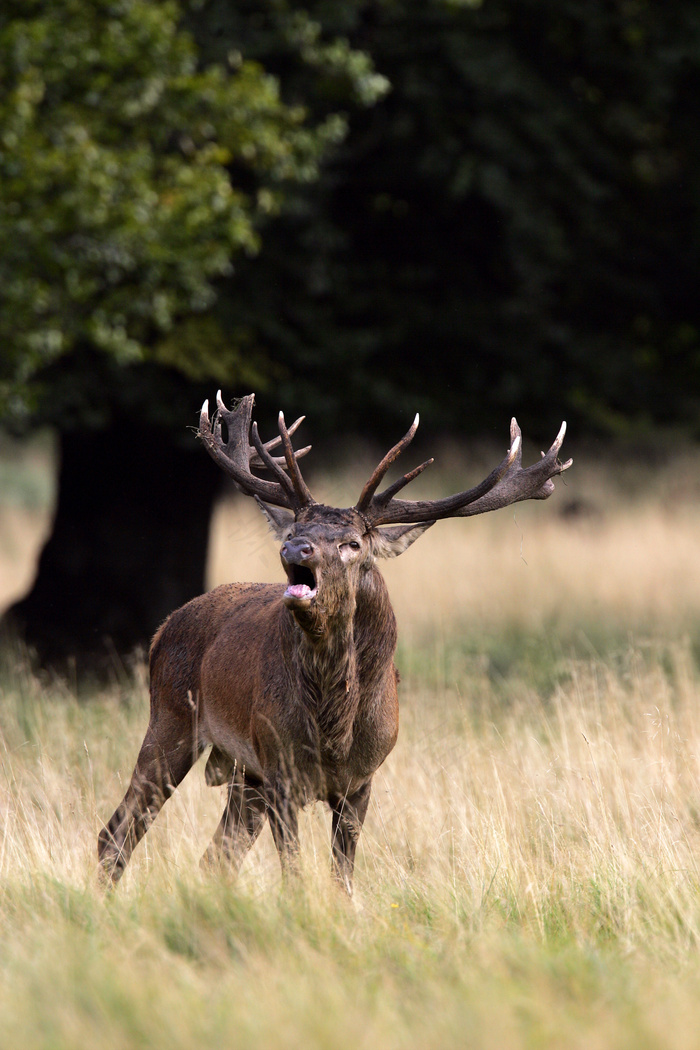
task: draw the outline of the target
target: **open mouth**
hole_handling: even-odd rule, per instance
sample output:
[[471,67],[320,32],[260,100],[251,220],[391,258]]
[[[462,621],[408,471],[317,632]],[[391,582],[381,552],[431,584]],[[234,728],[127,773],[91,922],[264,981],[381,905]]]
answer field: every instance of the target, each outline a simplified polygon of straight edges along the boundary
[[313,572],[307,567],[302,565],[288,564],[286,568],[288,579],[288,585],[284,594],[284,598],[290,598],[296,601],[310,601],[316,597],[317,590],[316,581]]

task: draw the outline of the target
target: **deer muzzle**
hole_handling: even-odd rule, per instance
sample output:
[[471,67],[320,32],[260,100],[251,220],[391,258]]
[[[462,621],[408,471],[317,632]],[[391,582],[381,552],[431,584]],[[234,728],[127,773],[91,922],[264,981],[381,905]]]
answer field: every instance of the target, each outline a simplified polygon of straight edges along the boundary
[[316,553],[313,544],[303,537],[295,537],[286,541],[281,548],[280,554],[283,566],[287,575],[288,584],[283,597],[286,604],[292,605],[301,604],[308,604],[315,599],[317,592],[317,584],[315,571],[310,562]]

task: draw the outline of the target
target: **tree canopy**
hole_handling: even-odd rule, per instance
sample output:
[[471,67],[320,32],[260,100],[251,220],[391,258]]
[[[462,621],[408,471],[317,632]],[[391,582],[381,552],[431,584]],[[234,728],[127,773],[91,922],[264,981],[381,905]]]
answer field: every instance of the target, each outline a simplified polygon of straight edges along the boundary
[[[342,115],[331,113],[311,122],[303,105],[283,102],[277,79],[231,46],[221,63],[203,64],[191,35],[182,27],[182,11],[173,0],[96,0],[88,5],[75,0],[9,0],[0,13],[0,239],[4,245],[0,261],[2,367],[0,392],[6,409],[20,409],[31,390],[30,379],[78,347],[91,346],[125,364],[150,360],[179,369],[191,378],[251,378],[256,368],[235,339],[223,338],[212,324],[187,328],[187,319],[207,313],[215,298],[214,281],[229,273],[238,253],[257,254],[262,223],[282,206],[287,186],[315,179],[323,152],[345,134]],[[343,58],[357,84],[370,98],[383,86],[346,48]],[[184,323],[187,340],[169,338],[179,323]]]
[[54,425],[60,437],[61,463],[55,521],[32,591],[11,610],[12,620],[44,661],[122,652],[144,643],[168,611],[203,590],[208,518],[220,481],[212,464],[203,462],[191,432],[200,400],[222,385],[228,398],[256,389],[265,433],[270,409],[309,414],[312,436],[367,429],[378,440],[396,436],[419,408],[432,432],[482,433],[505,426],[514,411],[533,439],[548,439],[564,415],[577,433],[634,434],[671,424],[699,437],[700,403],[700,9],[694,0],[519,0],[219,0],[7,0],[0,11],[0,411],[5,419]]
[[[60,388],[92,384],[83,367],[89,347],[128,367],[145,362],[233,390],[271,386],[290,410],[313,405],[317,422],[332,431],[341,412],[351,426],[385,418],[392,429],[417,407],[446,429],[479,429],[515,409],[536,422],[553,403],[586,427],[609,432],[672,423],[696,426],[700,401],[699,245],[698,241],[700,12],[692,0],[664,6],[645,0],[522,0],[309,0],[303,7],[285,0],[200,0],[183,5],[151,0],[9,0],[0,14],[0,181],[2,392],[5,409],[65,404]],[[66,426],[65,412],[49,407],[56,425]]]

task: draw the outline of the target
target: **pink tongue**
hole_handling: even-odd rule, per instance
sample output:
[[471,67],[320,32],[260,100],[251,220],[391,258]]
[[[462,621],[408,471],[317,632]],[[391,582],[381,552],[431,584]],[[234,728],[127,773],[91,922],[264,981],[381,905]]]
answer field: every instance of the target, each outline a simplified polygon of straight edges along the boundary
[[286,590],[286,594],[295,598],[302,599],[312,595],[312,589],[306,584],[297,584],[295,585],[289,585]]

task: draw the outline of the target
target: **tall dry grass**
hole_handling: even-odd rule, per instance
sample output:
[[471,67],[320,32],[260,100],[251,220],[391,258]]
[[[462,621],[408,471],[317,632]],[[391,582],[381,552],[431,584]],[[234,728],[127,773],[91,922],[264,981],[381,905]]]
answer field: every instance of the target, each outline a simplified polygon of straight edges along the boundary
[[[526,502],[492,514],[437,523],[401,558],[381,564],[402,631],[411,642],[438,635],[449,636],[466,625],[499,632],[504,626],[538,630],[550,624],[553,630],[600,622],[653,634],[675,632],[697,619],[700,606],[700,530],[697,525],[697,509],[700,498],[700,457],[675,458],[652,471],[634,459],[617,469],[584,459],[558,481],[556,492],[547,502]],[[211,525],[210,585],[233,579],[280,580],[278,552],[257,509],[245,498],[221,502]],[[414,482],[416,494],[442,495],[472,484],[496,457],[481,457],[468,468],[448,454],[448,466],[427,489]],[[319,477],[312,486],[319,499],[349,506],[357,499],[366,470],[359,468],[338,477]]]
[[[398,746],[378,773],[358,856],[355,907],[337,897],[329,877],[329,817],[319,806],[305,813],[302,825],[306,889],[284,894],[269,831],[261,836],[236,883],[199,872],[198,863],[223,809],[223,790],[205,787],[201,765],[194,769],[139,848],[115,895],[102,898],[94,878],[95,836],[123,793],[147,718],[147,688],[143,666],[114,686],[79,699],[60,681],[36,678],[19,654],[6,654],[0,684],[0,1045],[15,1048],[147,1047],[276,1047],[677,1048],[695,1047],[700,1023],[700,675],[697,656],[700,536],[694,522],[695,464],[688,460],[646,478],[640,467],[617,476],[586,465],[576,480],[577,515],[559,513],[574,493],[574,477],[550,502],[465,521],[439,524],[386,570],[402,633],[402,726]],[[211,579],[279,579],[275,547],[255,509],[242,502],[221,505],[212,528]],[[349,503],[357,487],[353,476],[340,491],[320,478],[314,487],[324,499]],[[456,487],[446,476],[435,487]]]
[[422,689],[406,694],[401,741],[378,775],[358,858],[356,908],[345,905],[329,881],[329,821],[320,806],[306,813],[302,828],[307,891],[284,895],[269,833],[261,837],[236,884],[200,872],[197,863],[223,807],[222,790],[206,788],[198,767],[166,807],[112,898],[102,899],[94,880],[95,833],[121,795],[146,719],[144,683],[96,695],[86,703],[17,671],[4,675],[2,761],[0,765],[0,1015],[7,1047],[186,1047],[214,1039],[225,1046],[559,1047],[693,1046],[698,1018],[700,906],[700,730],[698,671],[685,645],[670,645],[660,661],[631,648],[623,674],[595,661],[570,665],[570,678],[546,701],[521,681],[517,704],[474,710],[466,695]]

